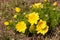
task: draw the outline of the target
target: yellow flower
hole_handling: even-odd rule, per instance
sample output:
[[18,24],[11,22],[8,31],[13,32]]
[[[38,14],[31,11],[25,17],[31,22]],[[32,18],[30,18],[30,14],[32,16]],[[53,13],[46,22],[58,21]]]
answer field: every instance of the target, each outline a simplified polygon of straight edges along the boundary
[[35,3],[35,4],[31,6],[34,8],[43,8],[43,4],[39,3]]
[[45,35],[48,31],[49,27],[47,26],[43,29],[39,29],[39,28],[38,26],[37,34],[41,33],[41,34]]
[[9,25],[9,23],[10,22],[6,21],[5,20],[4,25],[8,26],[6,25]]
[[48,0],[44,0],[44,2],[50,1]]
[[54,1],[53,6],[56,6],[57,4],[57,2],[55,2]]
[[20,32],[25,33],[26,28],[27,29],[26,25],[24,21],[21,21],[17,23],[16,26],[16,30]]
[[46,21],[44,21],[40,20],[38,23],[38,25],[36,27],[37,34],[41,33],[41,34],[45,35],[46,34],[48,30],[48,26],[46,25]]
[[17,15],[14,15],[13,18],[17,18]]
[[31,25],[36,24],[37,24],[38,19],[39,21],[39,17],[38,13],[32,12],[34,13],[30,13],[28,19],[28,21]]
[[33,26],[32,24],[29,29],[30,32],[33,32],[35,28],[34,24]]
[[43,21],[41,20],[39,21],[37,26],[40,26],[41,30],[42,29],[46,27],[46,21]]
[[19,7],[15,7],[15,10],[16,12],[20,12],[21,10]]

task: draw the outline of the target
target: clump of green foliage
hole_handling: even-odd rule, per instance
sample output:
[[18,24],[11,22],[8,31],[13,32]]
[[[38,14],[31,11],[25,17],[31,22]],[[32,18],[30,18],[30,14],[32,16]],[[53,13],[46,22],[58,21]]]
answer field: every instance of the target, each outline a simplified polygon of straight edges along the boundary
[[40,33],[44,35],[49,31],[52,31],[54,27],[55,28],[58,24],[60,19],[60,11],[59,11],[57,6],[57,2],[54,2],[52,5],[48,0],[44,0],[44,3],[36,3],[31,5],[28,11],[28,12],[24,10],[25,11],[22,10],[18,7],[15,8],[16,13],[13,17],[15,20],[9,23],[8,22],[4,22],[4,24],[9,26],[13,26],[14,29],[19,32],[27,34],[30,33],[35,34],[33,33],[39,34]]
[[54,28],[56,27],[59,22],[58,20],[60,19],[59,16],[60,16],[60,12],[57,6],[57,2],[54,2],[52,5],[49,1],[45,1],[45,2],[41,4],[44,6],[39,5],[43,8],[33,8],[33,6],[30,10],[30,11],[34,11],[39,13],[41,19],[46,20],[49,26],[49,27]]

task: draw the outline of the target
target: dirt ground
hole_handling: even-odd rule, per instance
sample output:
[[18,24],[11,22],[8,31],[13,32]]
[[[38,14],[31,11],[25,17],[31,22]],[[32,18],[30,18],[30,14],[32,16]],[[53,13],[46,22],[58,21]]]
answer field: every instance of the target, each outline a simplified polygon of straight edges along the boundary
[[[52,32],[46,35],[45,36],[39,35],[37,36],[35,35],[31,37],[29,37],[22,34],[16,33],[13,31],[13,28],[11,28],[10,30],[7,29],[7,27],[4,26],[3,23],[6,20],[12,19],[12,17],[15,12],[14,10],[14,7],[18,6],[21,7],[23,9],[27,10],[29,8],[29,5],[31,5],[32,3],[35,3],[35,2],[44,2],[42,0],[0,0],[0,40],[60,40],[60,24],[57,25],[57,27]],[[58,7],[60,7],[60,0],[57,0],[58,3]],[[56,0],[51,0],[51,3],[53,3],[54,1],[56,1]],[[11,16],[9,19],[8,16]],[[28,7],[28,8],[27,7]],[[8,16],[7,16],[8,15]]]

